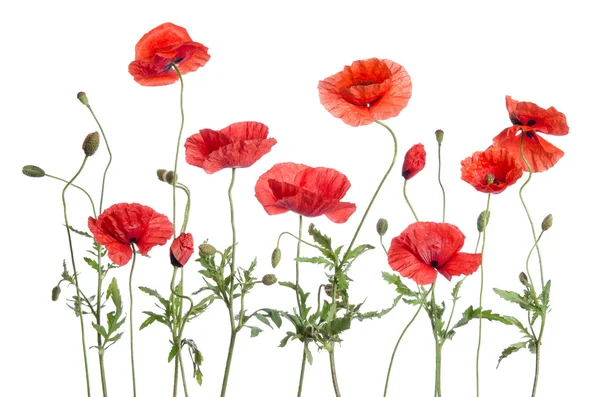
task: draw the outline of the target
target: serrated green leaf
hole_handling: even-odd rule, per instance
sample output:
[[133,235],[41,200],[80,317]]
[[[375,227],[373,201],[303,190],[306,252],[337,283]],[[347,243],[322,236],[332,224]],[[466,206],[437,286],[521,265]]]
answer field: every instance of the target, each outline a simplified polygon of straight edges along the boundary
[[504,316],[505,321],[510,324],[515,326],[523,333],[528,336],[531,336],[528,330],[517,318],[510,316]]
[[98,271],[99,270],[98,265],[96,261],[90,258],[86,257],[84,257],[84,261],[91,267],[96,271]]
[[279,328],[280,328],[282,324],[282,320],[280,315],[278,311],[276,310],[269,310],[271,309],[267,310],[266,311],[274,324]]
[[499,296],[504,299],[510,302],[518,304],[522,307],[529,307],[530,303],[523,298],[522,296],[515,292],[493,288],[494,292]]
[[351,318],[347,316],[343,316],[345,317],[338,318],[334,318],[330,323],[328,329],[329,332],[334,335],[337,335],[350,328],[351,324]]
[[169,301],[163,297],[154,289],[149,288],[141,286],[140,285],[139,289],[143,292],[158,299],[159,301],[165,308],[169,306]]
[[333,251],[331,244],[331,240],[327,235],[323,234],[311,223],[309,226],[308,233],[312,236],[315,243],[319,245],[325,249],[329,251]]
[[70,231],[74,232],[75,233],[89,238],[93,238],[93,236],[86,232],[82,231],[76,229],[70,225],[68,227]]
[[106,339],[108,336],[107,332],[103,326],[92,322],[92,325],[95,330],[104,338]]
[[461,287],[465,279],[466,278],[462,278],[461,280],[457,282],[452,291],[452,297],[454,302],[455,302],[459,299],[458,294]]
[[307,343],[305,343],[304,346],[304,350],[306,354],[307,362],[308,360],[309,365],[312,365],[313,363],[313,357],[311,352]]
[[151,316],[147,318],[146,319],[141,325],[140,324],[139,330],[142,330],[156,321],[156,318],[152,316]]
[[[381,318],[393,310],[399,302],[403,296],[398,295],[394,300],[391,307],[377,311],[373,311],[362,313],[356,312],[354,317],[361,321],[368,319]],[[357,309],[359,308],[357,305]]]
[[249,326],[250,330],[251,328],[251,332],[250,336],[252,337],[255,337],[259,335],[262,331],[262,329],[253,326]]
[[116,278],[113,278],[107,289],[107,299],[111,299],[115,307],[116,311],[116,317],[118,318],[122,312],[122,304],[121,295],[118,286]]
[[255,317],[260,321],[271,328],[273,328],[272,327],[269,321],[264,315],[257,313],[255,313],[254,316]]
[[371,250],[375,248],[374,246],[368,244],[364,244],[356,247],[347,253],[344,257],[345,261],[349,261],[352,259],[356,258],[361,255],[365,252],[369,250]]
[[519,350],[525,348],[527,344],[527,342],[517,342],[519,343],[512,344],[503,350],[500,356],[498,361],[497,368],[498,368],[501,361],[505,358]]
[[294,260],[302,263],[304,263],[325,264],[330,266],[334,266],[334,264],[329,260],[322,257],[299,257]]
[[548,280],[542,291],[540,295],[540,299],[542,307],[542,312],[546,313],[549,307],[550,293],[551,282],[552,281]]
[[418,297],[417,293],[413,291],[402,282],[401,278],[397,275],[391,274],[386,272],[382,272],[382,276],[385,281],[392,285],[396,286],[396,292],[403,296]]
[[171,362],[175,356],[176,356],[178,352],[177,345],[173,344],[168,356],[168,362]]

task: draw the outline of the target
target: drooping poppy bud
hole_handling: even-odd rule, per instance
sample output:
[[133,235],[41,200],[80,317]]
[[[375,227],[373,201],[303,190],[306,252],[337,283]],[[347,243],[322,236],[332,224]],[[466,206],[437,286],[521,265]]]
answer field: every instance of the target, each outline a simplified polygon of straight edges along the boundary
[[548,229],[552,227],[553,222],[553,218],[552,214],[549,214],[543,219],[542,226],[541,226],[543,231],[547,231]]
[[89,107],[89,102],[87,96],[85,92],[79,92],[77,95],[77,97],[82,104],[88,107]]
[[486,228],[489,222],[490,212],[491,211],[483,210],[479,215],[477,219],[477,229],[479,233],[483,232],[484,228]]
[[444,134],[443,130],[439,129],[435,131],[436,140],[439,146],[440,145],[441,145],[443,140]]
[[[324,288],[325,294],[330,297],[334,296],[333,295],[333,285],[331,284],[326,284]],[[340,298],[339,297],[339,291],[336,291],[336,299]]]
[[275,268],[279,263],[281,259],[281,251],[277,246],[272,253],[271,258],[271,263],[273,268]]
[[159,180],[163,182],[166,182],[165,176],[167,172],[167,170],[163,169],[158,169],[156,173]]
[[27,176],[37,178],[46,176],[45,175],[45,171],[39,167],[38,167],[34,165],[27,165],[22,168],[22,173]]
[[412,178],[424,168],[426,160],[426,153],[423,145],[419,143],[420,144],[413,145],[407,152],[405,156],[403,165],[402,170],[402,176],[407,180]]
[[217,251],[215,247],[213,245],[209,244],[206,242],[203,243],[199,245],[199,250],[202,255],[207,256],[211,256],[215,255]]
[[164,177],[166,182],[171,185],[175,184],[177,181],[177,177],[173,171],[168,171],[165,175]]
[[183,267],[188,261],[194,251],[193,238],[192,234],[183,232],[172,242],[170,249],[170,259],[173,266],[179,267]]
[[56,285],[52,290],[52,301],[57,301],[61,292],[59,285]]
[[94,132],[89,134],[88,134],[84,140],[82,147],[82,148],[84,152],[87,157],[92,156],[97,150],[99,146],[100,142],[100,136],[98,132]]
[[388,222],[386,219],[382,218],[380,218],[377,223],[376,226],[376,230],[379,236],[383,237],[386,233],[388,229]]
[[519,275],[519,281],[525,286],[527,286],[529,284],[527,275],[523,272],[522,271]]
[[265,274],[262,279],[262,283],[267,286],[269,286],[275,284],[277,281],[277,277],[273,274]]

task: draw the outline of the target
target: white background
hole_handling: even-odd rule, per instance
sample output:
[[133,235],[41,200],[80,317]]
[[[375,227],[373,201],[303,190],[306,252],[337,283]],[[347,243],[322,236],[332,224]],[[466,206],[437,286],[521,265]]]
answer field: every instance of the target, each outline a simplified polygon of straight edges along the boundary
[[[50,291],[59,279],[68,251],[61,210],[61,184],[48,178],[36,180],[20,175],[23,164],[37,164],[53,175],[69,179],[82,162],[81,143],[86,134],[98,129],[86,108],[77,101],[76,92],[85,91],[108,136],[114,158],[109,174],[104,205],[137,201],[171,217],[171,189],[154,177],[156,168],[172,168],[179,123],[179,85],[142,87],[126,72],[137,41],[148,31],[167,20],[186,28],[193,39],[208,46],[212,57],[205,67],[185,76],[185,138],[203,128],[220,129],[236,121],[255,120],[265,123],[279,143],[251,168],[239,170],[234,192],[237,214],[239,265],[246,266],[256,256],[259,262],[257,277],[272,271],[269,260],[279,232],[297,230],[297,217],[291,214],[268,217],[253,195],[255,180],[276,162],[290,161],[337,168],[353,183],[345,200],[357,203],[358,211],[345,225],[335,225],[322,216],[313,221],[339,245],[348,243],[392,155],[390,135],[377,124],[353,129],[326,112],[318,100],[317,83],[353,61],[372,57],[387,58],[404,65],[413,80],[413,96],[404,112],[388,122],[399,138],[399,159],[357,241],[379,245],[374,226],[380,216],[390,222],[386,244],[413,220],[402,198],[401,160],[405,151],[415,143],[423,142],[429,155],[426,169],[409,183],[409,194],[421,220],[441,221],[441,195],[437,181],[435,129],[444,128],[443,178],[447,193],[447,219],[468,235],[464,250],[472,253],[476,239],[475,221],[487,198],[460,179],[460,160],[488,146],[496,134],[509,125],[504,96],[554,107],[568,116],[570,135],[548,139],[567,153],[552,170],[535,175],[525,194],[537,228],[546,214],[554,213],[554,226],[541,241],[547,279],[552,279],[551,311],[544,340],[539,396],[591,395],[597,376],[598,343],[594,326],[598,269],[598,237],[597,182],[599,85],[597,49],[599,30],[590,2],[385,2],[379,1],[281,2],[132,2],[128,4],[36,1],[5,5],[0,20],[2,43],[0,69],[2,102],[0,159],[4,173],[1,239],[3,248],[0,394],[6,396],[83,396],[85,392],[78,321],[63,301],[75,291],[64,289],[59,303],[50,301]],[[486,285],[484,307],[523,318],[520,309],[497,298],[490,288],[520,289],[517,278],[533,240],[515,186],[492,198],[488,245],[485,252]],[[237,341],[228,396],[295,396],[302,347],[298,341],[280,349],[277,343],[291,327],[285,323],[283,330],[267,331],[253,340],[245,330]],[[343,396],[381,396],[391,348],[415,308],[401,305],[384,319],[354,324],[336,355]],[[227,196],[230,171],[209,175],[184,163],[182,150],[179,179],[192,189],[193,202],[189,228],[198,244],[207,238],[221,250],[230,243]],[[495,368],[501,350],[521,337],[515,329],[485,322],[481,362],[482,396],[528,396],[533,379],[534,355],[520,351]],[[398,353],[388,396],[431,396],[434,377],[434,345],[426,316],[421,316],[409,331]],[[186,328],[185,337],[193,338],[205,356],[205,384],[198,388],[187,371],[191,395],[218,396],[229,336],[225,305],[217,304]],[[138,396],[163,396],[171,394],[173,368],[165,361],[169,350],[167,327],[157,324],[136,334]],[[476,324],[462,328],[443,350],[443,386],[444,396],[474,396]],[[352,268],[352,298],[369,309],[384,308],[396,294],[379,276],[390,269],[380,246],[367,254]],[[167,247],[157,247],[137,263],[134,284],[149,286],[167,294],[171,273]],[[109,395],[130,396],[128,334],[106,353]],[[306,371],[304,396],[332,396],[326,352],[315,352],[315,364]],[[249,310],[267,306],[291,311],[296,301],[287,288],[258,286],[247,300]],[[107,155],[103,145],[78,180],[97,199]],[[75,227],[85,229],[90,206],[74,189],[68,195],[70,220]],[[280,280],[293,280],[294,241],[283,238],[283,261],[275,271]],[[479,272],[465,282],[457,314],[477,303]],[[313,292],[324,281],[322,267],[302,266],[302,285]],[[135,322],[139,325],[154,303],[136,290]],[[187,292],[200,287],[197,262],[186,265]],[[94,396],[101,395],[95,350],[89,354]],[[94,273],[80,260],[81,281],[87,292],[94,289]],[[110,272],[117,278],[125,297],[129,266]],[[437,297],[448,297],[452,284],[441,277]],[[76,237],[78,259],[83,256],[88,242]],[[90,326],[88,345],[94,340]]]

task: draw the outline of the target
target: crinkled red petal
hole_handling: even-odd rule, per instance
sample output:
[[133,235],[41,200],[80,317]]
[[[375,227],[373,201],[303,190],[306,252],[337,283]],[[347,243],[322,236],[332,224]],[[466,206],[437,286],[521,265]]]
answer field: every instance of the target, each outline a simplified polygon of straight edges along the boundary
[[535,104],[530,102],[521,102],[514,100],[509,96],[506,96],[506,105],[513,124],[516,120],[522,125],[531,127],[534,131],[554,135],[566,135],[569,131],[565,115],[553,107],[546,109],[542,108]]
[[429,265],[423,262],[405,244],[400,237],[397,237],[392,240],[388,253],[388,263],[392,269],[399,272],[402,277],[406,277],[414,280],[417,284],[422,285],[431,284],[436,280],[437,274],[436,270]]
[[109,234],[97,227],[97,220],[89,216],[88,222],[88,226],[96,241],[107,249],[109,259],[115,264],[121,266],[125,265],[131,260],[132,254],[132,249],[128,244],[124,244],[117,240]]
[[[554,166],[563,156],[564,152],[539,136],[533,132],[527,131],[525,135],[523,146],[523,150],[525,157],[531,168],[532,172],[543,172]],[[494,145],[507,149],[515,156],[521,165],[523,170],[527,171],[527,167],[521,156],[520,150],[521,140],[521,134],[515,135],[514,130],[518,131],[522,127],[514,126],[506,129],[494,138]]]
[[269,215],[279,214],[287,212],[287,208],[280,207],[276,205],[279,199],[274,194],[270,186],[270,180],[271,180],[283,183],[294,184],[296,176],[302,171],[308,168],[306,165],[293,163],[280,163],[275,165],[269,170],[260,176],[255,186],[255,196]]
[[457,253],[446,263],[438,268],[438,272],[449,280],[450,280],[452,276],[469,275],[477,271],[482,262],[482,254]]
[[[461,179],[472,185],[477,190],[484,193],[500,193],[513,184],[522,176],[523,172],[522,168],[516,157],[509,150],[496,146],[492,146],[483,152],[475,152],[472,157],[464,159],[461,163]],[[494,176],[494,182],[490,184],[486,181],[488,173]]]
[[426,153],[423,145],[419,143],[420,144],[413,145],[407,152],[405,156],[403,165],[402,170],[402,175],[407,181],[413,177],[423,169],[426,163]]
[[171,245],[170,250],[171,263],[175,266],[182,267],[188,262],[194,251],[194,243],[192,234],[188,233],[182,233],[175,239],[174,239]]

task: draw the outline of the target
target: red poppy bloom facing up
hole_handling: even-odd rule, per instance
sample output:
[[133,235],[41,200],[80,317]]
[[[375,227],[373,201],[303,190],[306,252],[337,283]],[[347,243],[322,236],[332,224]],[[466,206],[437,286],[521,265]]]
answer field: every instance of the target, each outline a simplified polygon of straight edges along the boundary
[[178,80],[178,74],[172,67],[172,63],[176,64],[182,75],[196,70],[206,64],[210,58],[207,47],[199,43],[192,41],[186,29],[170,23],[164,23],[145,34],[135,46],[135,60],[129,64],[129,72],[139,84],[146,86],[158,86],[172,84]]
[[417,222],[410,225],[397,237],[392,240],[388,255],[388,261],[392,269],[399,272],[401,276],[410,278],[420,285],[430,284],[435,281],[438,272],[449,280],[452,276],[469,275],[476,271],[482,263],[482,254],[471,254],[459,252],[464,243],[465,237],[461,231],[455,226],[447,223]]
[[493,146],[482,152],[475,152],[472,157],[468,157],[461,162],[461,179],[472,185],[477,190],[484,193],[500,193],[513,184],[522,176],[523,172],[522,168],[516,157],[509,151],[500,147]]
[[407,152],[405,156],[403,165],[402,170],[402,176],[407,180],[412,178],[424,168],[426,161],[426,153],[424,149],[424,145],[419,143],[412,146]]
[[565,115],[554,108],[543,109],[533,103],[513,100],[510,96],[506,96],[506,106],[513,126],[504,130],[494,138],[494,145],[502,147],[512,152],[526,171],[527,167],[521,157],[520,148],[522,137],[524,133],[523,152],[533,172],[542,172],[552,167],[563,156],[564,152],[539,136],[537,132],[553,135],[566,135],[569,131]]
[[344,70],[319,82],[318,87],[320,100],[326,109],[335,117],[340,118],[347,124],[354,126],[366,125],[378,120],[385,120],[397,116],[406,106],[411,96],[412,90],[412,85],[410,77],[403,66],[386,59],[382,60],[375,58],[353,62],[350,66],[345,66]]
[[356,210],[356,204],[340,201],[350,187],[350,183],[345,175],[333,169],[320,167],[314,168],[305,165],[292,163],[281,163],[274,166],[260,177],[255,187],[256,197],[269,215],[279,214],[291,211],[304,216],[313,217],[324,215],[335,223],[344,223]]
[[194,251],[194,245],[193,238],[192,234],[188,233],[181,233],[177,238],[173,240],[170,249],[170,259],[173,266],[179,267],[183,267],[187,263]]
[[200,132],[189,137],[185,142],[186,160],[189,164],[202,168],[209,174],[213,173],[225,168],[240,168],[249,167],[270,151],[277,142],[274,138],[268,138],[268,126],[258,122],[238,122],[218,131],[207,129],[200,130]]
[[109,259],[117,265],[122,266],[128,263],[132,256],[132,244],[136,245],[142,255],[146,255],[155,245],[163,245],[173,236],[173,225],[166,216],[158,213],[149,207],[135,203],[120,203],[112,206],[103,211],[96,219],[89,217],[88,226],[96,241],[107,248]]

